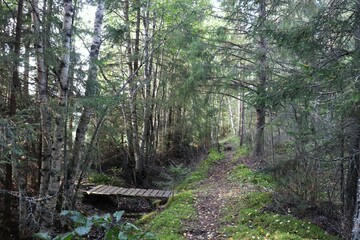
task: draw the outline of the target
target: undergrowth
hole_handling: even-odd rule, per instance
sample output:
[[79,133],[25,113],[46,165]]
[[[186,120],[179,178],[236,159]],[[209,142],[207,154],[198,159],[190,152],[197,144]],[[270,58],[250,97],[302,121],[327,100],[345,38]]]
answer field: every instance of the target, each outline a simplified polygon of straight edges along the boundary
[[272,189],[277,185],[275,180],[271,176],[264,173],[252,171],[244,165],[240,163],[230,174],[228,179],[238,182],[243,188],[250,188],[242,194],[231,199],[229,206],[224,208],[223,217],[223,225],[221,232],[228,236],[232,236],[228,239],[267,239],[290,240],[322,239],[326,240],[339,239],[338,237],[327,234],[324,230],[309,222],[297,219],[291,215],[283,215],[267,211],[267,207],[272,204]]
[[[237,199],[233,199],[231,208],[225,209],[224,221],[225,223],[222,232],[232,237],[228,239],[271,239],[286,240],[323,239],[325,240],[340,239],[335,236],[332,236],[328,234],[322,229],[309,222],[297,219],[290,215],[282,215],[271,212],[267,212],[264,210],[267,205],[271,203],[271,193],[267,192],[252,192],[239,197]],[[226,223],[231,223],[231,225]]]
[[263,173],[257,172],[255,172],[251,170],[243,164],[240,164],[234,168],[229,177],[230,181],[235,181],[241,183],[249,183],[254,184],[259,187],[266,188],[270,188],[274,187],[275,183],[272,177],[269,175]]
[[[188,191],[183,191],[175,195],[170,201],[167,208],[152,218],[148,226],[149,231],[155,233],[158,239],[163,239],[165,240],[170,239],[174,240],[177,239],[183,239],[182,233],[183,231],[183,223],[188,220],[194,217],[196,213],[194,206],[194,200],[193,191],[187,190]],[[146,218],[141,220],[144,221],[150,221]]]
[[[228,178],[231,182],[238,183],[242,193],[237,195],[228,197],[226,206],[221,209],[221,225],[219,232],[229,240],[236,239],[258,239],[267,240],[271,239],[288,240],[319,239],[334,240],[340,238],[328,234],[322,229],[309,222],[295,218],[292,214],[283,215],[268,211],[268,206],[272,205],[273,197],[273,190],[277,185],[275,179],[269,175],[262,172],[253,171],[243,164],[239,164],[229,173]],[[194,197],[201,185],[201,181],[207,177],[209,171],[214,164],[225,158],[224,154],[211,150],[208,157],[199,165],[197,170],[190,174],[177,188],[178,193],[169,200],[166,209],[159,213],[154,213],[143,219],[141,222],[146,225],[148,230],[156,234],[157,239],[172,240],[184,239],[184,230],[187,222],[193,221],[196,216],[195,200]],[[247,157],[250,151],[247,147],[236,149],[232,148],[235,144],[226,141],[226,144],[231,144],[231,150],[234,151],[233,158]],[[202,231],[206,231],[206,229],[198,229]]]
[[139,222],[139,224],[145,224],[150,232],[155,233],[158,239],[165,240],[170,240],[184,239],[183,232],[184,223],[190,220],[196,216],[196,210],[194,206],[195,202],[194,195],[197,187],[196,186],[199,182],[207,177],[208,172],[213,165],[214,164],[224,158],[224,154],[212,149],[209,153],[208,157],[200,163],[197,170],[191,173],[177,188],[178,193],[170,199],[165,210],[159,213],[153,213],[142,218]]

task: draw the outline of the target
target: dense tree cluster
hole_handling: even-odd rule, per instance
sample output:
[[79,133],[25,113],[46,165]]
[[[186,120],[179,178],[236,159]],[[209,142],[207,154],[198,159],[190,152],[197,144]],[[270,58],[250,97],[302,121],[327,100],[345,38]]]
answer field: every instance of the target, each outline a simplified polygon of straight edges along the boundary
[[[100,171],[108,165],[122,170],[119,174],[128,185],[151,186],[158,172],[169,165],[188,164],[192,156],[212,146],[220,150],[219,138],[231,134],[238,135],[240,145],[249,145],[253,150],[252,159],[260,167],[268,169],[279,179],[280,189],[273,195],[280,208],[286,206],[302,213],[316,209],[339,223],[334,231],[349,238],[353,227],[354,240],[360,231],[360,204],[356,201],[360,162],[360,85],[359,81],[360,55],[360,0],[259,0],[255,1],[227,0],[218,1],[200,0],[134,0],[112,1],[5,0],[0,2],[0,175],[2,214],[4,234],[19,234],[20,238],[40,230],[51,230],[58,220],[58,213],[65,209],[74,209],[80,184],[88,178],[90,171]],[[14,220],[19,228],[13,231]]]

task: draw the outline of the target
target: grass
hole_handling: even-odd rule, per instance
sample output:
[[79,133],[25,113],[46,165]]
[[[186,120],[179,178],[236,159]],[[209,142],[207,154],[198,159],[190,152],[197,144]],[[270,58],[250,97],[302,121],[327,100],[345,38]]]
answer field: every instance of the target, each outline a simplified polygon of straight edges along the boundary
[[[270,176],[261,172],[255,172],[251,170],[243,164],[239,164],[228,174],[228,179],[239,184],[243,190],[241,194],[229,197],[226,206],[222,208],[221,223],[222,227],[218,230],[224,235],[226,235],[228,240],[237,239],[248,240],[246,239],[279,240],[303,240],[318,239],[335,240],[340,238],[328,234],[322,229],[309,222],[297,219],[291,215],[282,215],[272,212],[266,211],[266,207],[270,205],[272,201],[272,193],[271,189],[276,186],[276,181]],[[177,188],[178,193],[173,197],[169,201],[166,209],[158,213],[153,213],[142,221],[146,224],[147,230],[156,234],[157,238],[163,240],[175,240],[186,239],[183,235],[186,223],[192,221],[196,218],[195,197],[202,180],[206,178],[211,167],[226,156],[211,149],[208,157],[199,165],[197,170],[190,174]],[[249,148],[246,147],[235,150],[234,158],[238,158],[243,157],[249,154]]]
[[340,238],[327,234],[324,230],[309,222],[297,219],[290,215],[282,215],[271,212],[268,212],[264,209],[272,203],[272,194],[270,190],[276,185],[275,180],[270,176],[266,174],[252,171],[244,165],[240,164],[233,170],[229,176],[229,180],[236,181],[244,187],[251,185],[257,190],[248,191],[240,196],[234,197],[231,201],[230,207],[223,209],[223,225],[221,232],[229,237],[229,239],[251,239],[301,240],[320,239],[333,240]]
[[151,232],[156,234],[157,238],[163,240],[177,240],[184,239],[183,233],[184,229],[184,223],[187,221],[191,221],[196,215],[196,210],[194,206],[195,202],[194,197],[197,187],[196,187],[199,182],[207,177],[208,172],[214,164],[224,158],[224,154],[218,152],[214,150],[210,150],[208,157],[203,161],[201,162],[196,171],[192,172],[177,188],[177,194],[170,199],[165,210],[159,213],[152,213],[142,218],[139,222],[139,224],[145,224],[147,229]]
[[269,175],[263,173],[257,172],[255,172],[251,170],[243,164],[239,164],[231,173],[229,177],[230,180],[242,183],[250,183],[263,188],[269,188],[274,187],[275,183],[274,179]]
[[[327,239],[325,240],[340,239],[335,236],[332,236],[328,234],[322,229],[309,222],[297,219],[290,215],[282,215],[264,211],[264,207],[271,202],[271,194],[262,192],[253,192],[233,200],[232,208],[225,209],[224,222],[225,222],[222,232],[234,239],[277,239],[281,240],[296,239]],[[231,225],[226,223],[231,223]]]
[[[148,223],[148,230],[153,233],[155,233],[158,239],[171,240],[183,239],[183,223],[190,220],[195,216],[196,212],[194,206],[194,200],[193,191],[187,190],[188,191],[183,191],[175,195],[170,201],[171,201],[166,209],[158,214],[153,218],[152,218],[150,223]],[[149,222],[149,219],[145,220]]]

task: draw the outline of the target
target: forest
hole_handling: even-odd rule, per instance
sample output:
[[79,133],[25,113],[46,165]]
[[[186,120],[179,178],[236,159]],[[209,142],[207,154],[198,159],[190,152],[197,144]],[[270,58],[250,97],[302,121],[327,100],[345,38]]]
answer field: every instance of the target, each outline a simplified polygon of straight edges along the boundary
[[[0,234],[6,239],[98,239],[360,239],[360,38],[360,0],[45,0],[0,0]],[[85,184],[102,184],[115,186],[174,190],[175,194],[156,211],[158,215],[140,221],[118,225],[124,209],[87,216],[81,198]],[[218,235],[200,236],[199,229],[186,230],[191,224],[183,220],[202,213],[187,212],[188,205],[202,196],[201,188],[220,191],[231,188],[240,189],[225,205],[233,207],[237,214],[225,214],[226,206],[217,214],[212,212]],[[270,215],[284,217],[280,222],[312,223],[304,235],[297,230],[286,230],[288,235],[276,236],[282,227],[264,223]],[[168,214],[180,227],[176,230],[165,230],[166,223],[158,218]],[[201,200],[194,203],[193,207],[212,209],[222,199],[214,199],[212,204],[200,206]],[[314,228],[330,235],[309,235]],[[253,212],[243,210],[260,205],[259,209]],[[246,221],[258,224],[239,226]],[[210,225],[199,224],[206,230]],[[136,233],[140,228],[147,232]]]

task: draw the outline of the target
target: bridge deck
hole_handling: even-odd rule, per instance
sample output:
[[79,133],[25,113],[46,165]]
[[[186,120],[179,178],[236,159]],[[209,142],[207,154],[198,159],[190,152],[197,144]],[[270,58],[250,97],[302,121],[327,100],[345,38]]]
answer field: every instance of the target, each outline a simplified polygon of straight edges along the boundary
[[95,186],[87,191],[86,192],[87,194],[92,195],[116,195],[130,197],[137,197],[156,198],[169,198],[173,193],[172,191],[164,190],[149,189],[129,188],[125,188],[106,185],[97,185],[99,186]]

